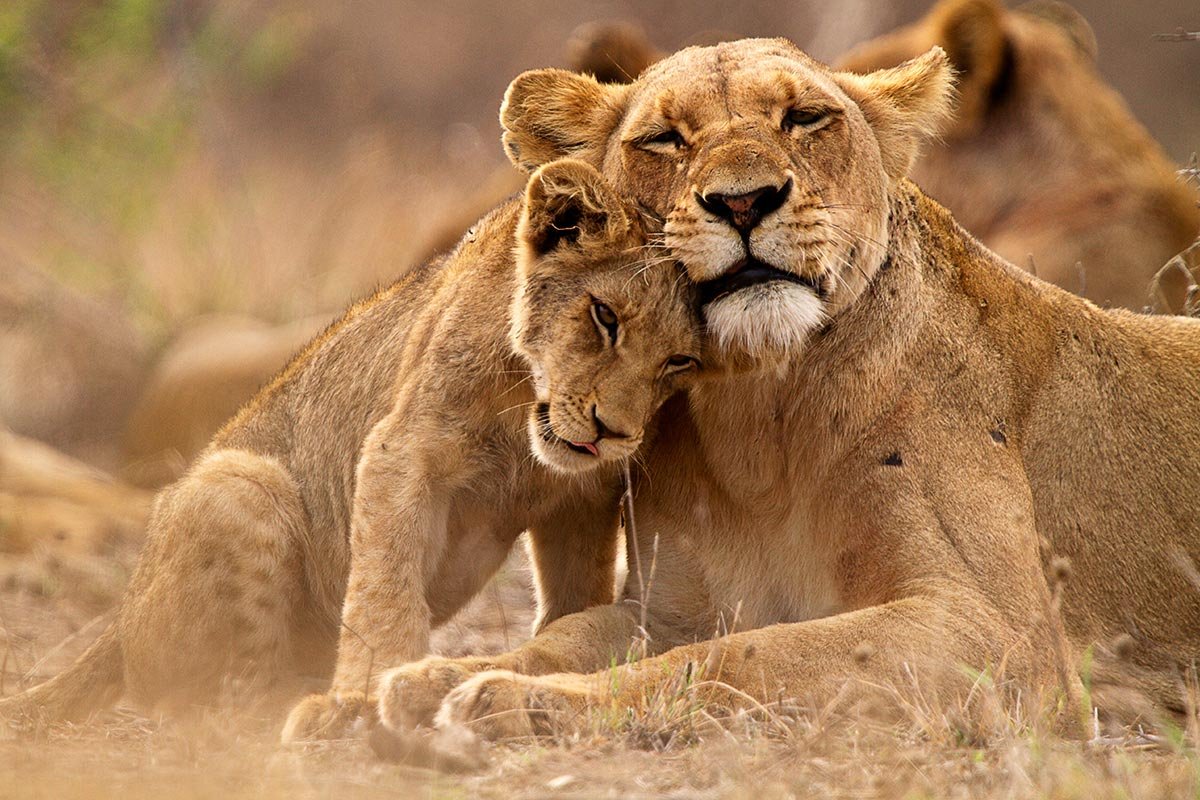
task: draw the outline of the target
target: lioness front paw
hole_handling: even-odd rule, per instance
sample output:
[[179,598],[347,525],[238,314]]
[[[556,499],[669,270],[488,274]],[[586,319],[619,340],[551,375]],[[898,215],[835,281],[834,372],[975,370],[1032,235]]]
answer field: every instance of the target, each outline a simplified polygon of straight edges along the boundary
[[305,741],[349,738],[359,720],[364,721],[360,729],[365,730],[374,722],[374,704],[361,692],[313,694],[300,701],[291,711],[281,733],[281,742],[285,745]]
[[378,709],[379,719],[388,727],[397,731],[405,731],[430,724],[442,701],[450,691],[473,675],[488,669],[490,665],[476,659],[452,659],[433,656],[393,669],[383,674],[380,681]]
[[482,737],[491,740],[577,731],[582,728],[590,694],[581,678],[563,675],[538,677],[497,670],[476,675],[447,694],[434,720],[439,728],[466,726]]

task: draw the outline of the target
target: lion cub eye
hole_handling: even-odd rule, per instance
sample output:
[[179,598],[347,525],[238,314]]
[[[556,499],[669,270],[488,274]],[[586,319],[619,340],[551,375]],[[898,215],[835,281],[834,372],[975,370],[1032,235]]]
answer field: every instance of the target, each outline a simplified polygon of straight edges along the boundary
[[591,307],[591,313],[593,320],[601,334],[612,345],[616,344],[619,328],[618,318],[609,306],[599,301],[594,300]]
[[672,374],[699,368],[699,362],[696,358],[685,355],[677,354],[671,356],[664,362],[663,369],[663,374]]
[[812,130],[822,127],[831,119],[829,112],[822,109],[810,109],[796,108],[788,111],[784,116],[782,122],[782,127],[785,132],[790,132],[797,128]]

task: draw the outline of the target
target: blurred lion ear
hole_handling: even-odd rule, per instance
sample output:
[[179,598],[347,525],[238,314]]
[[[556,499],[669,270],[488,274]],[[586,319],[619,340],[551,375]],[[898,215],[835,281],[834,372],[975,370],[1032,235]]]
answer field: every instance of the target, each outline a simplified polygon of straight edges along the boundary
[[576,245],[580,239],[616,238],[629,228],[629,222],[622,203],[595,168],[580,160],[564,159],[549,164],[537,170],[528,181],[518,236],[537,256],[544,255],[557,247]]
[[947,55],[941,47],[934,47],[923,55],[895,67],[861,75],[850,73],[835,73],[834,77],[838,84],[858,105],[875,133],[886,173],[894,180],[906,176],[923,142],[937,133],[949,117],[953,96],[953,78]]
[[641,27],[631,22],[587,22],[575,29],[568,42],[567,47],[569,63],[575,71],[591,75],[603,83],[630,83],[648,67],[662,58],[664,54],[654,46]]
[[503,143],[510,160],[527,173],[557,158],[576,157],[599,163],[608,138],[619,122],[625,106],[628,87],[602,84],[590,77],[559,69],[542,69],[522,73],[508,86],[500,113]]
[[936,42],[945,49],[955,74],[957,94],[955,109],[956,131],[970,131],[981,121],[987,110],[993,90],[1004,74],[1009,45],[1003,23],[1004,10],[997,0],[944,0],[929,15]]

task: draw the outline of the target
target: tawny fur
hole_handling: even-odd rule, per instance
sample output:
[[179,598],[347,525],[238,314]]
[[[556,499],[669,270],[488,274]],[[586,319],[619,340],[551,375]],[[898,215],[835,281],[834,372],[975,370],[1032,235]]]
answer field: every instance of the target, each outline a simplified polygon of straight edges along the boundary
[[0,423],[16,434],[41,440],[70,456],[109,471],[118,466],[119,456],[114,446],[145,382],[151,351],[123,309],[69,288],[8,252],[0,250]]
[[151,493],[121,483],[98,469],[77,461],[41,442],[15,435],[0,426],[0,553],[21,553],[40,551],[55,554],[109,554],[117,544],[140,541],[150,507]]
[[[538,590],[538,627],[562,615],[613,599],[620,461],[634,454],[658,405],[689,380],[700,343],[693,298],[674,264],[648,261],[640,215],[617,200],[592,167],[563,161],[537,173],[525,203],[509,203],[481,222],[479,240],[465,242],[448,261],[429,265],[354,308],[317,339],[221,431],[183,478],[157,495],[148,528],[147,542],[113,626],[65,673],[25,693],[0,701],[0,717],[73,718],[111,702],[123,692],[141,707],[180,714],[193,706],[232,702],[277,709],[317,679],[333,678],[329,693],[310,696],[292,711],[283,738],[337,735],[367,707],[364,700],[380,670],[427,654],[430,631],[460,609],[499,567],[519,534],[528,528]],[[591,311],[600,298],[620,318],[620,337],[608,344]],[[593,444],[595,456],[574,452],[555,436]],[[538,436],[539,459],[530,454],[530,420]],[[535,408],[548,404],[549,431]]]
[[[914,181],[953,212],[960,224],[1001,256],[1051,282],[1103,305],[1181,312],[1189,284],[1183,271],[1167,271],[1152,290],[1154,276],[1167,260],[1187,247],[1200,233],[1200,196],[1175,176],[1175,167],[1096,68],[1096,40],[1088,23],[1066,3],[1040,0],[1007,11],[999,0],[941,0],[924,19],[856,47],[837,61],[837,68],[862,72],[898,65],[938,44],[946,50],[957,75],[953,122],[927,148],[911,173]],[[577,69],[603,74],[606,79],[628,81],[664,56],[635,25],[589,27],[577,33],[571,49],[578,54]]]
[[[564,617],[512,653],[490,658],[430,659],[391,671],[380,690],[380,717],[391,726],[411,720],[416,711],[498,736],[530,733],[550,714],[561,731],[584,724],[589,706],[625,708],[677,686],[683,674],[717,682],[729,706],[797,697],[817,705],[919,676],[925,697],[967,695],[970,670],[993,668],[1030,696],[1059,691],[1067,709],[1080,701],[1079,658],[1089,648],[1128,634],[1136,643],[1126,664],[1093,664],[1094,697],[1103,702],[1101,676],[1166,708],[1179,708],[1177,670],[1200,657],[1200,595],[1187,577],[1200,553],[1200,483],[1200,322],[1104,310],[1025,273],[985,249],[899,172],[917,145],[907,137],[934,124],[948,99],[949,66],[940,51],[881,75],[855,76],[834,72],[782,41],[748,40],[678,53],[648,70],[631,87],[610,90],[601,115],[565,108],[592,102],[600,90],[568,72],[546,71],[520,76],[510,87],[502,119],[509,151],[523,163],[567,149],[601,159],[610,182],[668,220],[668,240],[697,281],[722,280],[744,254],[726,245],[721,221],[696,209],[693,197],[706,191],[795,181],[787,203],[759,224],[767,230],[791,220],[814,241],[829,239],[820,259],[799,239],[779,267],[828,286],[821,299],[830,322],[806,333],[806,347],[770,359],[762,346],[737,374],[698,385],[663,409],[660,434],[645,456],[652,480],[640,484],[635,507],[642,554],[657,546],[657,569],[645,611],[650,658],[610,670],[638,648],[640,587],[632,573],[623,602]],[[799,83],[809,106],[836,109],[836,118],[811,134],[781,131],[772,72]],[[688,140],[677,150],[648,149],[642,134],[665,126],[664,106],[686,122]],[[1047,575],[1050,557],[1069,560],[1070,578],[1057,614]],[[773,299],[744,291],[747,315],[771,312]],[[757,227],[742,246],[754,250]]]

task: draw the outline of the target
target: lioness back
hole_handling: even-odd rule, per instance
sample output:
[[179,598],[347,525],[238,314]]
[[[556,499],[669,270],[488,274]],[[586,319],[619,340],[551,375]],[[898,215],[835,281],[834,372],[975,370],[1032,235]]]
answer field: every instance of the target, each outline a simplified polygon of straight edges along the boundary
[[[1010,410],[979,419],[979,426],[988,428],[999,453],[1015,447],[1026,478],[1041,544],[1042,568],[1052,576],[1051,560],[1060,559],[1069,571],[1061,599],[1066,632],[1080,652],[1097,644],[1092,681],[1139,689],[1167,708],[1179,702],[1175,673],[1182,659],[1198,654],[1195,631],[1200,630],[1200,597],[1191,577],[1200,558],[1200,525],[1194,512],[1195,481],[1200,465],[1200,320],[1101,308],[1024,273],[968,240],[938,204],[922,200],[920,216],[932,222],[935,260],[954,265],[945,280],[959,307],[945,307],[941,335],[955,344],[957,357],[974,366],[972,381],[990,381],[977,390],[987,396],[986,408]],[[938,394],[957,399],[964,391],[950,371],[933,384]],[[1134,652],[1114,660],[1112,642],[1133,636]]]

